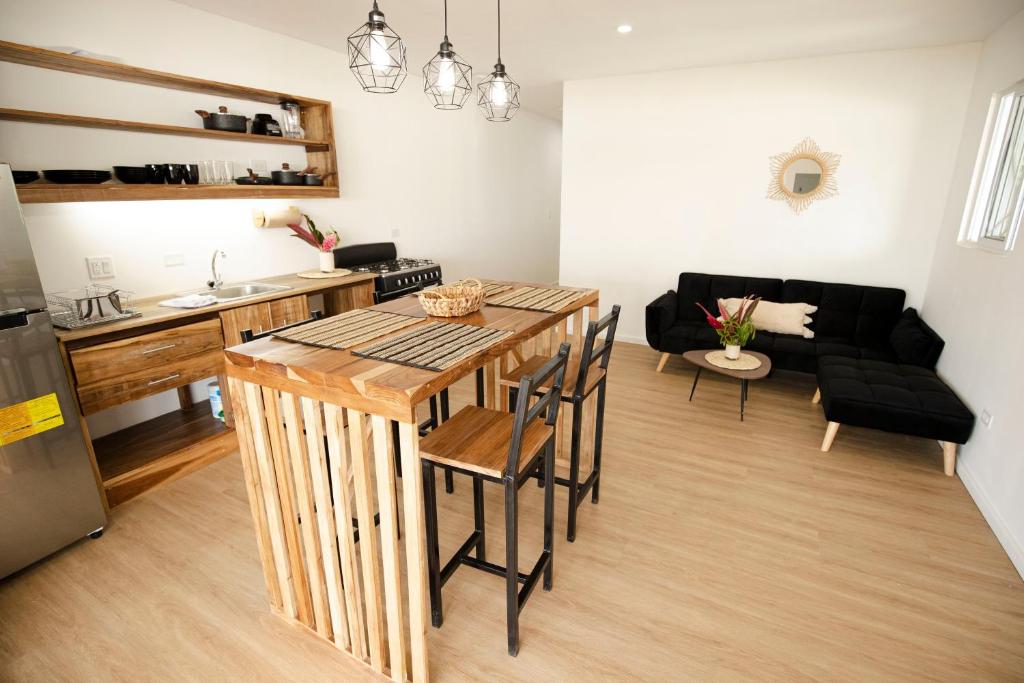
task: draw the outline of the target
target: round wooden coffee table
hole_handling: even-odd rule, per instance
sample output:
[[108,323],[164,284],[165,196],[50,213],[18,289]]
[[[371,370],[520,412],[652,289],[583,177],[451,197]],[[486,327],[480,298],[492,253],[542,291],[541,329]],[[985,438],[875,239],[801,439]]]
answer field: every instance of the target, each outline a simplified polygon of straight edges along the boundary
[[740,379],[740,414],[741,422],[744,418],[745,403],[748,393],[748,381],[765,378],[771,371],[772,366],[770,358],[762,353],[750,351],[742,351],[743,354],[753,356],[762,361],[760,367],[750,370],[738,370],[716,366],[706,360],[705,355],[718,349],[706,349],[702,350],[693,350],[684,352],[683,358],[697,367],[696,373],[689,397],[691,402],[703,369],[707,370],[729,377]]

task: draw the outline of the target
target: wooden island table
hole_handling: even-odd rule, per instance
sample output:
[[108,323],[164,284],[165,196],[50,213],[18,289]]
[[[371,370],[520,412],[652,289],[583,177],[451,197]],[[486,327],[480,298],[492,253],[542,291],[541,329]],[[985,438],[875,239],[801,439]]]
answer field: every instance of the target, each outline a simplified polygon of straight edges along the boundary
[[[510,336],[444,370],[433,371],[358,357],[351,351],[374,344],[369,342],[348,350],[321,348],[270,337],[225,350],[241,456],[271,609],[286,619],[296,621],[394,681],[426,682],[429,678],[427,646],[428,603],[422,479],[418,451],[417,406],[457,381],[477,372],[479,397],[487,407],[508,407],[499,392],[498,374],[533,354],[553,354],[566,339],[579,349],[587,320],[598,320],[598,291],[577,289],[584,295],[556,313],[484,305],[478,312],[456,319],[427,318],[414,295],[371,308],[425,318],[404,332],[438,319],[511,331]],[[401,506],[404,521],[400,540],[395,448],[399,446],[402,477]],[[398,444],[393,442],[391,422],[398,422]]]

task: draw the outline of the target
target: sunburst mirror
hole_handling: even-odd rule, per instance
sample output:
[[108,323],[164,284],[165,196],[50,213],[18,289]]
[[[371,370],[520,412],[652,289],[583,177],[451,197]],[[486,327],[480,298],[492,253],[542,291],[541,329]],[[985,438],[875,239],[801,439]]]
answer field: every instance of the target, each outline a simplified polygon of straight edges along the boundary
[[812,139],[806,138],[791,150],[771,157],[771,178],[768,190],[768,198],[786,201],[794,212],[800,213],[816,200],[828,198],[837,194],[836,172],[840,161],[840,155],[822,151]]

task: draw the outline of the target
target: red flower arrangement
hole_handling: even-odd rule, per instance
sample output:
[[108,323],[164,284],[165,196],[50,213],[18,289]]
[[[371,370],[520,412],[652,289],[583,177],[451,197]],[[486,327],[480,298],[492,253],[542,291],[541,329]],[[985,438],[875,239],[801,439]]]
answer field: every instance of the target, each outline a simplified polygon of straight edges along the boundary
[[753,296],[744,296],[736,312],[731,315],[721,298],[717,302],[720,316],[716,316],[700,303],[695,303],[705,314],[709,325],[716,330],[723,346],[744,346],[756,336],[756,328],[751,320],[752,315],[761,299]]

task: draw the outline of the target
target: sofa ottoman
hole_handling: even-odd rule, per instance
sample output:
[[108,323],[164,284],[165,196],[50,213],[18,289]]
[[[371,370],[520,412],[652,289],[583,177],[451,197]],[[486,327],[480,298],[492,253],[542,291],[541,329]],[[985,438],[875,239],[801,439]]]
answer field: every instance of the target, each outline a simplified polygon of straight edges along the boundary
[[890,432],[933,439],[943,442],[945,474],[952,476],[955,468],[956,445],[966,443],[974,427],[974,415],[949,387],[930,369],[918,366],[874,360],[824,355],[818,359],[816,402],[821,401],[828,424],[821,451],[829,451],[840,424],[877,429]]

